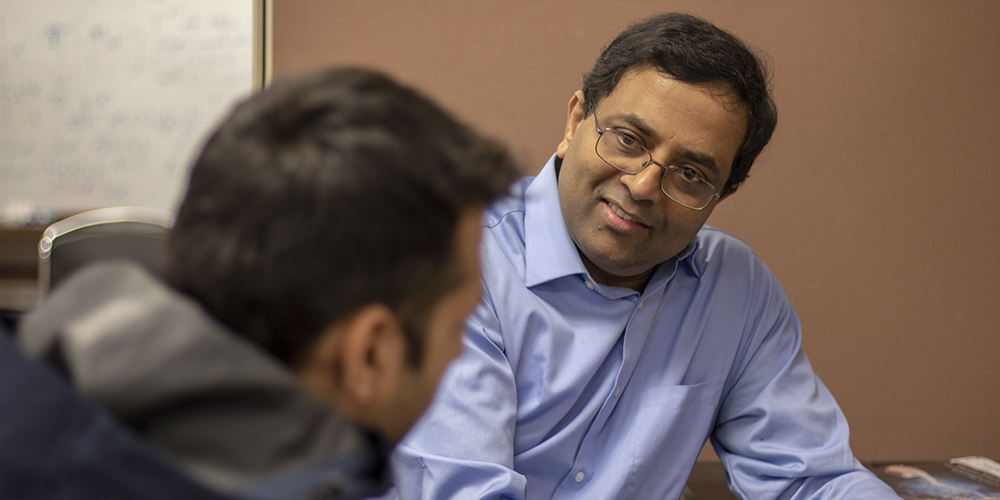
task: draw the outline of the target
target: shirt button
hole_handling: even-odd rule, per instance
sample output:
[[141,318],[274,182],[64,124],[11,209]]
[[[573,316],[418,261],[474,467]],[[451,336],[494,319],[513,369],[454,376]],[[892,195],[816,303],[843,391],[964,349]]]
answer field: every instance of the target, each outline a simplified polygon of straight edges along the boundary
[[585,477],[585,473],[582,471],[578,471],[574,478],[577,483],[578,481],[578,483],[583,481]]
[[617,386],[614,390],[614,396],[617,397],[620,395],[621,391],[621,387],[619,386]]
[[644,302],[640,302],[638,305],[638,310],[641,310],[643,308]]
[[591,290],[595,289],[594,288],[594,286],[590,281],[586,281],[585,283],[587,288]]

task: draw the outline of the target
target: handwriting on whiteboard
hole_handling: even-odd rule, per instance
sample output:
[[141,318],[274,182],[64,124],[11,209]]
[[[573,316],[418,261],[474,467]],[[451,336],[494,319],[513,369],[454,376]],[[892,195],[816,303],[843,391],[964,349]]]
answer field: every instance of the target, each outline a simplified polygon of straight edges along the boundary
[[128,204],[172,209],[182,192],[188,166],[210,128],[236,101],[251,92],[253,60],[253,1],[243,0],[0,0],[0,143],[0,205],[13,203],[69,209]]

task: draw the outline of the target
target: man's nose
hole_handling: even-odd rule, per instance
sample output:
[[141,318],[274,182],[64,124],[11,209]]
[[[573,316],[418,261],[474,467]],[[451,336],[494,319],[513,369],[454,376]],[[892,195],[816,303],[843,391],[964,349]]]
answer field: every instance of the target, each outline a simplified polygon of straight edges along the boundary
[[621,178],[621,182],[628,188],[633,199],[638,200],[645,200],[656,201],[662,193],[660,188],[662,180],[663,169],[654,163],[649,163],[643,170],[636,174],[622,174]]

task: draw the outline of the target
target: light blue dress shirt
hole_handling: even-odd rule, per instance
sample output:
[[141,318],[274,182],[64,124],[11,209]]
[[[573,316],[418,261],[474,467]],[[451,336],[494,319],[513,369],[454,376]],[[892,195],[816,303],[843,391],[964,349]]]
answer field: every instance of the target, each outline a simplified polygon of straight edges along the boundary
[[601,285],[591,280],[564,225],[559,204],[554,163],[551,159],[537,178],[520,181],[513,194],[486,211],[483,250],[484,299],[468,322],[464,353],[446,373],[431,409],[393,454],[393,468],[399,496],[405,499],[676,499],[679,495],[706,439],[710,437],[738,495],[750,499],[792,498],[863,499],[899,498],[854,459],[848,444],[848,426],[834,399],[813,372],[800,347],[799,321],[777,281],[747,245],[713,228],[705,227],[680,255],[658,266],[643,292]]

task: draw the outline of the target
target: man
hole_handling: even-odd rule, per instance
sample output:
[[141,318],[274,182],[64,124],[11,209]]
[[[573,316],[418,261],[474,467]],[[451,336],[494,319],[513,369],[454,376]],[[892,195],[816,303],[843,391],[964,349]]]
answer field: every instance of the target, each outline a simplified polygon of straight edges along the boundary
[[109,262],[74,275],[22,324],[20,339],[29,352],[55,362],[79,390],[127,422],[187,472],[217,490],[260,498],[358,498],[385,491],[385,453],[424,411],[447,364],[461,352],[462,323],[480,298],[478,246],[483,206],[507,190],[517,171],[504,149],[461,125],[423,97],[379,75],[359,70],[334,70],[280,83],[239,105],[210,138],[195,164],[168,243],[166,284],[134,266]]
[[517,184],[514,195],[487,210],[483,250],[485,296],[467,325],[466,352],[447,372],[436,402],[393,457],[395,484],[402,499],[459,499],[677,499],[707,437],[728,470],[731,489],[742,498],[897,498],[851,456],[845,419],[800,349],[800,329],[794,312],[774,277],[745,244],[704,224],[716,205],[736,191],[776,126],[776,113],[761,63],[741,41],[705,21],[685,15],[667,13],[629,27],[606,48],[569,102],[566,132],[553,157],[537,176]]

